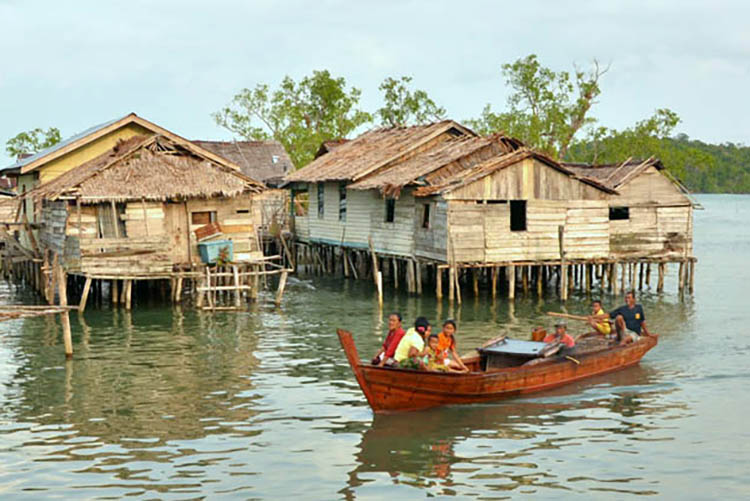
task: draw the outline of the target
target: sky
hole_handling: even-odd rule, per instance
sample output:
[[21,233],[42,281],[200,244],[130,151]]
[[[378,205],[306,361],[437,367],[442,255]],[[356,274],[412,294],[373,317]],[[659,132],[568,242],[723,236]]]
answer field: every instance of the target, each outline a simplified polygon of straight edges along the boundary
[[332,0],[300,1],[81,1],[0,0],[0,167],[14,162],[4,151],[5,142],[19,132],[36,128],[58,127],[64,138],[103,122],[134,112],[188,139],[230,139],[232,134],[216,125],[210,115],[227,104],[239,90],[267,82],[273,89],[287,74],[296,80],[323,68],[362,91],[361,108],[372,112],[381,105],[380,83],[387,77],[412,76],[414,87],[423,89],[457,121],[478,116],[486,103],[502,111],[508,95],[500,65],[536,53],[542,64],[556,71],[588,68],[594,59],[611,66],[600,82],[602,93],[591,112],[604,127],[623,128],[648,117],[658,108],[671,108],[683,119],[676,131],[707,142],[750,143],[750,101],[744,96],[750,89],[750,2],[734,1],[500,1],[336,1]]

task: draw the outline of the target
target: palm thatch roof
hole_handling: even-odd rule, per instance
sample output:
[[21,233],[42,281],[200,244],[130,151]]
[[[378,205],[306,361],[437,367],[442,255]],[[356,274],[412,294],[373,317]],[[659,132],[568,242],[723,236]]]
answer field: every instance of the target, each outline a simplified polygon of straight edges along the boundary
[[580,176],[551,158],[539,152],[523,147],[506,154],[494,156],[467,169],[457,171],[452,175],[444,178],[437,184],[418,188],[414,192],[414,196],[428,196],[450,192],[454,190],[472,183],[502,169],[509,167],[529,158],[533,158],[566,175],[579,181],[611,194],[616,194],[616,191],[593,179]]
[[294,170],[293,164],[282,144],[277,141],[216,141],[194,140],[193,143],[220,156],[230,160],[239,166],[241,170],[245,175],[271,186],[277,186],[283,179],[286,174]]
[[597,165],[593,164],[577,163],[568,162],[561,164],[566,168],[574,172],[579,176],[593,179],[613,189],[616,189],[638,176],[645,170],[652,166],[658,170],[663,170],[664,167],[660,160],[652,157],[645,160],[638,160],[628,159],[622,163]]
[[449,139],[411,157],[402,162],[398,162],[367,176],[348,186],[348,188],[364,190],[376,188],[388,196],[397,196],[403,187],[411,184],[422,185],[440,184],[441,180],[471,167],[484,160],[511,152],[522,146],[520,141],[498,134],[486,137],[462,136]]
[[80,198],[83,203],[94,203],[104,201],[117,201],[142,200],[163,201],[171,199],[212,198],[218,196],[230,197],[245,193],[261,192],[264,186],[235,169],[209,159],[202,154],[202,149],[187,143],[179,143],[160,135],[150,136],[137,136],[121,141],[110,150],[26,193],[37,201],[44,199],[52,200],[62,198]]
[[336,147],[328,153],[318,157],[305,167],[289,174],[285,179],[286,183],[295,182],[357,181],[375,172],[399,161],[403,161],[408,158],[431,146],[431,142],[441,142],[441,138],[465,136],[477,136],[474,132],[449,119],[427,125],[374,129]]

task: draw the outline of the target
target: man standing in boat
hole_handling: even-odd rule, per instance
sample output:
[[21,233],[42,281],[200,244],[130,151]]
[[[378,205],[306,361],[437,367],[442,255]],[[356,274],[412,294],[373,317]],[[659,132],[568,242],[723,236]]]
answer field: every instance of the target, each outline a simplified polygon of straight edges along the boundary
[[389,331],[381,347],[372,360],[372,364],[382,366],[390,363],[394,363],[394,357],[396,349],[405,333],[402,327],[402,318],[400,313],[393,312],[388,318],[388,323]]
[[635,292],[631,290],[626,293],[625,300],[626,304],[610,312],[609,317],[615,320],[615,327],[620,346],[635,342],[639,340],[642,333],[647,336],[652,336],[646,325],[644,311],[642,305],[635,302]]

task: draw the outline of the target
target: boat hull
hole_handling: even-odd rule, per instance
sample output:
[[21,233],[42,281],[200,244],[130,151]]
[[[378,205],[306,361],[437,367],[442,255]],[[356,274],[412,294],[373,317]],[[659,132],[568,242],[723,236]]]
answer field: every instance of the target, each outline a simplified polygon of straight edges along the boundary
[[375,413],[417,410],[444,405],[480,403],[546,390],[591,377],[622,369],[637,364],[646,353],[657,344],[657,337],[642,337],[638,342],[622,347],[616,347],[578,356],[574,359],[560,358],[536,365],[516,367],[485,372],[455,373],[446,373],[385,368],[360,363],[351,335],[348,331],[339,330],[338,335],[356,378],[372,409]]

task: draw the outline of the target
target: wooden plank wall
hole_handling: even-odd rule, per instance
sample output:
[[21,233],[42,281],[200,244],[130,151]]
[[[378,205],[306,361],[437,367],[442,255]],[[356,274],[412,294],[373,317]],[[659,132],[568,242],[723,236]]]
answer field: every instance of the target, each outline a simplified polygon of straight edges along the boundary
[[[436,198],[420,199],[415,200],[415,232],[414,254],[417,256],[439,261],[446,262],[448,258],[447,253],[447,203],[444,199],[435,197]],[[430,227],[426,229],[422,227],[424,205],[430,204]]]
[[199,257],[197,243],[194,231],[203,225],[191,223],[191,216],[193,212],[210,211],[215,211],[217,219],[223,230],[225,239],[233,240],[233,253],[245,253],[257,250],[256,239],[256,229],[257,221],[262,220],[261,205],[254,203],[253,195],[243,195],[238,197],[228,198],[216,198],[208,200],[189,200],[187,204],[189,229],[193,261],[198,263]]
[[563,226],[566,253],[569,259],[604,258],[608,256],[609,250],[608,225],[608,209],[605,201],[565,201],[527,200],[527,231],[510,231],[510,205],[506,203],[492,204],[478,204],[474,201],[449,201],[448,216],[451,245],[457,262],[504,262],[534,260],[559,260],[558,227]]
[[309,193],[309,211],[307,217],[295,217],[295,225],[299,234],[306,234],[309,241],[366,249],[368,245],[368,237],[372,236],[375,249],[380,252],[411,257],[414,251],[415,207],[414,198],[409,191],[404,191],[396,201],[394,223],[385,223],[385,200],[377,190],[347,190],[346,217],[344,221],[339,221],[339,182],[325,182],[323,218],[318,217],[317,184],[310,184]]
[[446,194],[445,199],[456,200],[510,199],[521,200],[539,199],[552,200],[602,200],[607,198],[607,193],[572,178],[534,159],[530,158],[495,172]]
[[64,253],[67,221],[68,217],[67,203],[63,201],[45,201],[42,206],[41,216],[43,223],[38,233],[39,242],[42,247],[50,250],[62,256]]

